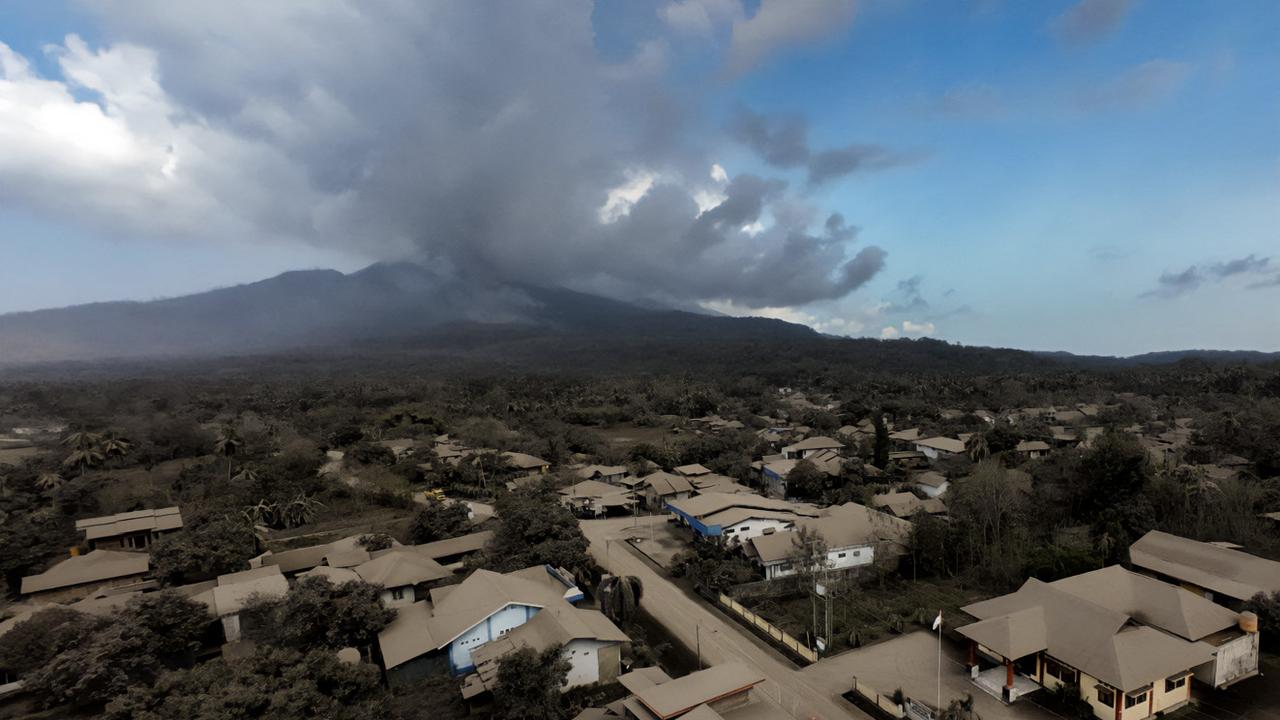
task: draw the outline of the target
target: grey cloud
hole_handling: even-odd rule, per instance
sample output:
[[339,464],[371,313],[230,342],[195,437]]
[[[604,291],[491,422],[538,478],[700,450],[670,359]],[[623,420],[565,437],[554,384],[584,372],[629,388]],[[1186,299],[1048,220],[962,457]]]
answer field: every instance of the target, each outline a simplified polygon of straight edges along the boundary
[[1131,0],[1081,0],[1051,22],[1051,28],[1060,39],[1072,43],[1089,43],[1097,40],[1119,27],[1131,7]]
[[1262,289],[1280,287],[1280,272],[1266,279],[1251,283],[1247,287],[1250,289]]
[[[1270,267],[1270,257],[1258,257],[1252,254],[1245,257],[1205,265],[1202,269],[1199,265],[1193,265],[1180,272],[1165,272],[1158,278],[1157,287],[1144,293],[1139,297],[1175,297],[1189,292],[1210,281],[1221,282],[1236,275],[1265,273]],[[1246,287],[1253,288],[1268,287],[1280,279],[1280,275],[1274,278],[1252,283]]]
[[[154,49],[164,94],[178,116],[194,118],[240,150],[226,157],[268,156],[283,169],[278,175],[245,171],[210,147],[183,165],[213,209],[207,217],[238,217],[245,222],[221,227],[191,217],[186,232],[237,236],[256,243],[280,236],[364,254],[372,259],[414,259],[464,275],[608,289],[622,296],[662,294],[679,300],[726,299],[758,307],[801,304],[846,295],[884,267],[885,251],[869,246],[848,257],[857,230],[841,217],[810,229],[810,212],[797,212],[781,180],[745,175],[733,178],[720,205],[702,214],[682,178],[704,178],[712,161],[693,129],[700,126],[696,104],[667,90],[664,66],[650,53],[618,66],[605,63],[596,53],[590,2],[532,1],[507,4],[385,1],[354,4],[337,13],[306,0],[193,4],[153,0],[103,0],[90,6],[102,23],[98,36]],[[736,63],[753,64],[766,53],[815,31],[814,16],[828,25],[852,14],[851,2],[766,3],[734,33]],[[655,185],[613,224],[600,224],[598,213],[610,189],[623,184],[637,167],[655,172]],[[804,121],[753,136],[783,165],[811,160]],[[145,202],[121,234],[181,235],[184,227],[150,227]],[[75,203],[79,188],[45,209],[93,225],[100,219]],[[783,218],[761,233],[743,231],[762,217]],[[787,20],[787,10],[808,20]],[[797,132],[801,143],[786,147]]]
[[725,66],[731,74],[739,74],[754,69],[766,58],[782,48],[831,36],[843,30],[853,19],[856,7],[854,0],[761,0],[758,10],[750,17],[741,16],[734,20]]
[[792,114],[779,114],[767,115],[754,112],[744,107],[739,107],[730,122],[729,131],[732,137],[751,148],[767,162],[775,167],[790,168],[806,164],[810,157],[808,138],[808,124],[803,116]]
[[1157,287],[1142,294],[1141,297],[1174,297],[1186,293],[1199,287],[1203,283],[1203,278],[1197,266],[1193,265],[1180,272],[1165,272],[1158,278]]
[[853,144],[843,147],[817,151],[810,148],[808,122],[803,116],[795,114],[769,114],[757,113],[745,107],[738,107],[728,125],[729,135],[753,150],[772,166],[783,169],[803,167],[807,170],[807,180],[810,185],[818,185],[859,171],[880,170],[910,163],[916,158],[873,144]]
[[1244,273],[1260,272],[1268,269],[1270,257],[1259,258],[1252,254],[1245,257],[1214,264],[1209,267],[1209,272],[1219,278],[1223,278]]
[[899,281],[885,311],[889,313],[911,313],[929,309],[929,302],[922,296],[921,287],[924,279],[922,275],[915,275],[909,278]]

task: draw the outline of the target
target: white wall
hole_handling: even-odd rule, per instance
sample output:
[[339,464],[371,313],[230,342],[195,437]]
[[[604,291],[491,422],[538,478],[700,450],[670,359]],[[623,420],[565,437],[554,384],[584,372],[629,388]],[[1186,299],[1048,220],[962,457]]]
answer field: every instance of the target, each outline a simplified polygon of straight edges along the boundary
[[751,518],[730,526],[722,526],[723,537],[726,541],[736,538],[742,543],[752,538],[764,535],[766,530],[771,529],[777,533],[794,528],[793,522],[775,519],[765,519]]
[[[874,548],[870,545],[833,549],[827,552],[827,569],[840,569],[871,564],[874,560]],[[765,566],[766,579],[772,579],[790,576],[796,573],[795,567],[783,568],[789,561],[778,562]],[[843,553],[844,557],[840,557]]]
[[576,639],[565,645],[561,656],[570,661],[570,670],[567,677],[567,687],[574,687],[599,682],[599,648],[609,644],[598,640],[582,639]]
[[532,606],[512,604],[503,608],[462,634],[449,645],[449,656],[452,667],[459,669],[472,667],[471,650],[518,627],[528,621],[540,609]]
[[916,482],[915,487],[919,488],[928,498],[937,498],[944,494],[949,488],[949,482],[945,482],[936,488],[926,484]]

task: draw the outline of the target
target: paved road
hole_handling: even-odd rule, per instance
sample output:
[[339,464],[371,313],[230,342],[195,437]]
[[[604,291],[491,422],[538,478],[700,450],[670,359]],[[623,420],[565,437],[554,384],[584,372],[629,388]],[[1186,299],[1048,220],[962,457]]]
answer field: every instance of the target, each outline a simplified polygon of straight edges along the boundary
[[776,652],[744,628],[714,612],[688,596],[678,587],[658,574],[644,561],[635,555],[623,540],[634,532],[633,524],[638,523],[642,532],[648,522],[666,522],[664,515],[651,518],[624,518],[582,521],[582,529],[591,543],[590,550],[597,561],[611,573],[633,575],[640,578],[644,587],[643,607],[671,633],[692,648],[700,645],[704,665],[712,665],[737,661],[756,669],[767,679],[760,687],[764,695],[793,717],[802,720],[839,720],[869,717],[833,693],[811,684],[802,674],[777,656]]

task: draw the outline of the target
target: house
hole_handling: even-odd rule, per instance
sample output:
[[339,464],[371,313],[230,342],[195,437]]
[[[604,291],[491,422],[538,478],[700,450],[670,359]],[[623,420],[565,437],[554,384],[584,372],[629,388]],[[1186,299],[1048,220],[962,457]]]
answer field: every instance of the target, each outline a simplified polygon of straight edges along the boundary
[[379,634],[378,649],[390,684],[397,685],[420,679],[446,667],[454,676],[463,676],[476,670],[471,651],[518,628],[546,608],[561,608],[581,600],[583,596],[566,572],[547,566],[533,566],[522,570],[504,574],[478,569],[461,583],[432,588],[427,598],[397,609],[397,617]]
[[688,478],[711,474],[712,471],[701,464],[694,463],[676,467],[672,470],[676,474]]
[[805,529],[815,534],[827,548],[826,558],[821,568],[836,570],[873,564],[877,558],[894,561],[907,552],[912,527],[911,523],[888,514],[851,502],[825,509],[821,517],[796,519],[793,530],[776,532],[753,537],[746,545],[747,554],[762,566],[767,580],[792,575],[797,571],[792,556],[802,545],[800,530]]
[[526,648],[541,652],[553,646],[562,646],[561,654],[570,664],[564,687],[569,688],[616,681],[621,670],[621,653],[623,644],[629,642],[628,636],[598,610],[581,609],[564,602],[544,608],[535,614],[528,622],[474,649],[471,654],[476,671],[465,678],[461,693],[467,700],[494,689],[501,660],[511,653]]
[[[1219,688],[1257,674],[1257,617],[1238,614],[1181,589],[1115,565],[1050,583],[1030,579],[1014,593],[966,606],[962,610],[980,621],[956,629],[970,640],[969,663],[977,686],[1010,702],[1027,693],[1064,684],[1076,688],[1100,720],[1139,720],[1172,711],[1190,701],[1192,678]],[[979,659],[994,661],[997,666],[981,671]]]
[[612,484],[619,484],[627,475],[627,466],[588,465],[574,470],[576,476],[582,480],[592,480]]
[[183,521],[179,508],[175,507],[119,513],[112,515],[77,520],[75,526],[77,531],[83,533],[90,549],[130,550],[144,550],[160,537],[179,530],[183,527]]
[[[278,566],[283,575],[292,576],[322,565],[337,567],[352,567],[372,558],[372,554],[361,544],[362,535],[352,535],[330,543],[277,552],[268,551],[249,561],[250,567]],[[392,539],[391,548],[401,547],[400,543]]]
[[899,447],[913,447],[915,442],[921,439],[921,434],[918,428],[909,428],[889,433],[889,439]]
[[823,436],[814,436],[781,448],[784,459],[805,459],[820,451],[831,450],[837,453],[845,448],[845,444],[831,438]]
[[689,479],[696,493],[715,492],[735,494],[740,493],[755,493],[752,489],[739,483],[734,479],[727,476],[712,473]]
[[[761,473],[761,482],[770,496],[784,498],[788,496],[789,492],[787,479],[791,472],[802,459],[796,457],[786,458],[775,456],[767,456],[761,460],[758,466]],[[810,452],[803,460],[811,463],[820,471],[831,477],[837,477],[841,474],[844,460],[835,449],[823,449]]]
[[581,514],[597,517],[602,516],[611,511],[632,511],[636,501],[635,495],[629,489],[594,480],[584,480],[558,490],[562,503]]
[[409,549],[440,564],[454,571],[461,569],[464,560],[474,554],[484,549],[492,539],[494,533],[490,531],[484,531],[418,545],[408,546]]
[[645,505],[652,510],[664,507],[665,503],[674,500],[684,500],[694,493],[694,487],[688,478],[661,471],[657,471],[641,478]]
[[712,493],[706,493],[682,500],[667,501],[666,508],[677,516],[678,520],[692,529],[699,537],[720,537],[744,542],[761,534],[791,529],[797,520],[807,517],[817,517],[819,513],[813,507],[755,495]]
[[213,585],[207,589],[192,596],[193,600],[204,603],[221,622],[226,643],[235,643],[241,639],[243,629],[240,613],[256,599],[273,599],[285,597],[289,590],[289,584],[278,566],[265,566],[244,571],[221,575],[212,583],[203,583],[199,586]]
[[920,510],[933,515],[941,515],[947,512],[946,506],[941,499],[933,498],[922,500],[910,492],[901,491],[874,495],[871,501],[871,507],[881,509],[899,518],[910,518]]
[[405,438],[398,439],[380,440],[377,444],[391,452],[397,461],[402,460],[415,454],[417,444],[416,440]]
[[956,438],[940,437],[931,437],[914,441],[915,450],[921,453],[931,460],[956,456],[964,454],[966,450],[964,442]]
[[762,702],[756,697],[754,688],[766,680],[759,672],[739,663],[731,663],[700,670],[674,680],[658,667],[639,668],[617,679],[631,694],[602,708],[591,708],[578,715],[574,720],[673,720],[680,717],[686,720],[789,720],[790,716],[769,702]]
[[1205,598],[1236,610],[1258,593],[1270,594],[1280,592],[1280,563],[1210,543],[1201,542],[1158,531],[1150,531],[1129,547],[1130,562],[1138,571],[1169,581]]
[[1018,455],[1027,459],[1034,459],[1042,457],[1049,452],[1050,447],[1046,442],[1038,440],[1033,440],[1029,441],[1021,441],[1015,446],[1014,451]]
[[924,453],[913,450],[907,451],[893,451],[889,453],[888,457],[890,464],[900,467],[909,468],[927,467],[928,463],[928,458]]
[[946,493],[950,487],[950,482],[943,474],[935,471],[927,471],[913,474],[910,478],[912,484],[930,498],[937,498]]
[[150,569],[150,556],[146,553],[111,550],[94,550],[84,555],[74,555],[56,564],[45,572],[22,578],[20,594],[26,599],[32,601],[66,603],[82,599],[103,588],[120,586],[135,583],[143,579]]
[[547,473],[550,468],[550,463],[540,458],[524,453],[508,451],[500,454],[506,461],[507,465],[518,470],[543,474]]
[[1060,425],[1071,426],[1082,424],[1087,421],[1087,417],[1082,411],[1073,409],[1059,410],[1054,412],[1052,416],[1054,421]]
[[374,553],[375,557],[356,566],[352,570],[362,581],[382,587],[381,600],[386,607],[397,607],[411,604],[417,600],[417,588],[422,585],[453,576],[453,572],[434,560],[419,553],[408,547],[397,547]]

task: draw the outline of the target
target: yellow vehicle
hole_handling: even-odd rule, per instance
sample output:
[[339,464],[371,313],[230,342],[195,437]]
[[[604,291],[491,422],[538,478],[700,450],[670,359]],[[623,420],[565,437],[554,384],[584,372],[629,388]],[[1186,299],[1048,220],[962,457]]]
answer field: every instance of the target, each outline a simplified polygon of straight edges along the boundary
[[446,496],[442,488],[433,488],[423,492],[424,498],[428,499],[432,499],[438,502],[443,502],[446,500]]

